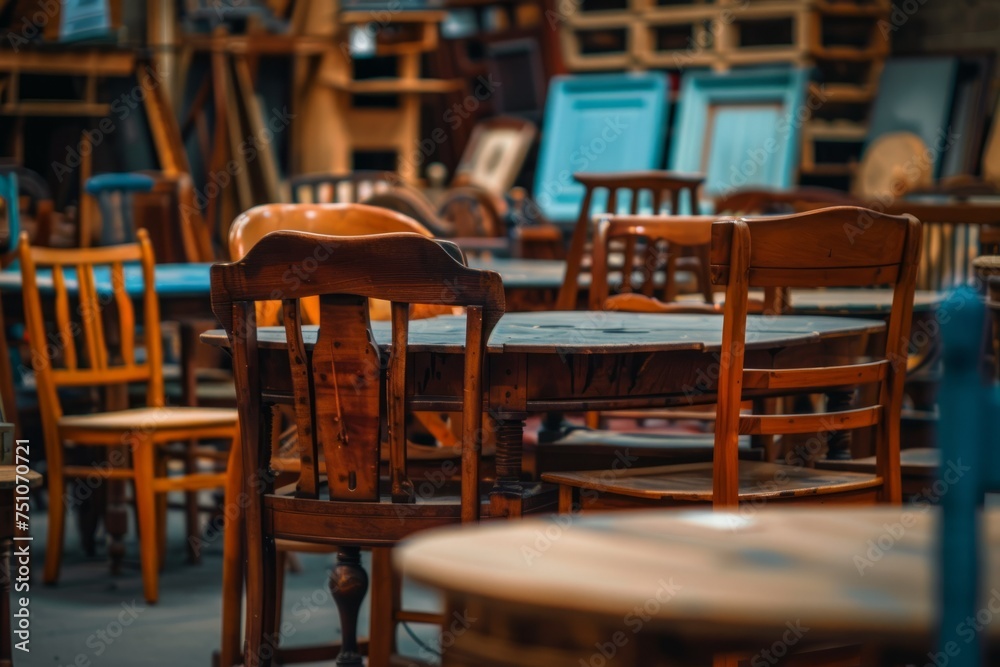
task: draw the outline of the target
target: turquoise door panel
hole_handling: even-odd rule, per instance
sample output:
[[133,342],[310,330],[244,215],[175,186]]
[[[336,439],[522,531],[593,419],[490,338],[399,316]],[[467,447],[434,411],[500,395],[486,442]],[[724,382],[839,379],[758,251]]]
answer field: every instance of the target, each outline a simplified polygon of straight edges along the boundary
[[668,87],[665,75],[654,73],[556,77],[551,83],[546,108],[534,196],[544,215],[556,223],[571,223],[577,219],[584,192],[584,187],[572,179],[572,174],[579,172],[618,172],[661,168],[662,164],[668,106]]
[[714,196],[733,190],[748,187],[790,188],[795,182],[798,163],[802,117],[805,111],[804,100],[809,73],[803,69],[767,69],[724,73],[694,72],[686,74],[681,87],[681,97],[674,125],[669,167],[673,171],[706,173],[703,195]]

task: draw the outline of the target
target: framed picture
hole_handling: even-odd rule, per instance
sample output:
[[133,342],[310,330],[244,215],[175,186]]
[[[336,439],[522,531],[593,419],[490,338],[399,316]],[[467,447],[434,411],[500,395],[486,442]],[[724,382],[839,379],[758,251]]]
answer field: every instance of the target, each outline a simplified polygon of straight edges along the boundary
[[721,73],[701,72],[686,74],[681,84],[681,97],[674,124],[669,164],[672,171],[705,173],[704,195],[714,196],[745,188],[788,188],[795,184],[802,126],[810,115],[804,101],[808,78],[808,70],[788,68]]
[[454,181],[455,185],[474,185],[502,197],[513,187],[537,133],[535,125],[527,120],[508,117],[498,117],[479,122],[474,128],[456,171]]

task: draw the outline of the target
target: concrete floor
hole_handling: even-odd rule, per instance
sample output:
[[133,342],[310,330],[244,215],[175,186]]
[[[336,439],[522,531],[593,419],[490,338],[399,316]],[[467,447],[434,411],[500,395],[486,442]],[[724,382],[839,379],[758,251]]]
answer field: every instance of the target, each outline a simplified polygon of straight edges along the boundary
[[[170,512],[167,566],[160,577],[160,602],[147,606],[143,599],[134,529],[127,542],[126,570],[119,576],[111,576],[103,547],[95,558],[85,558],[73,520],[69,521],[61,578],[57,586],[44,586],[40,580],[45,548],[46,513],[34,509],[31,518],[33,576],[30,592],[30,654],[15,650],[14,664],[20,667],[134,667],[173,665],[208,666],[220,642],[222,537],[204,546],[201,565],[189,565],[186,561],[182,512]],[[325,581],[334,557],[323,554],[301,554],[302,573],[287,575],[283,611],[293,630],[282,640],[289,646],[318,644],[340,637],[339,621]],[[399,631],[400,650],[407,655],[434,661],[437,632],[432,626],[409,626],[425,645],[418,645],[403,629]],[[404,587],[404,604],[409,608],[425,610],[439,609],[437,595],[414,585]],[[361,633],[367,634],[368,611],[367,600],[362,610]]]

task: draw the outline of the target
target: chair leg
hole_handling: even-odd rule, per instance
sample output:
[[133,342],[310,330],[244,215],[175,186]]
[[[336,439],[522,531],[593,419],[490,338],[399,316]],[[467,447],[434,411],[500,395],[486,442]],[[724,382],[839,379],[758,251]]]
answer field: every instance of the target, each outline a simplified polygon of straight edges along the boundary
[[[260,567],[254,566],[247,568],[247,622],[244,661],[245,667],[270,667],[277,647],[279,638],[275,627],[276,587],[276,545],[272,538],[262,538],[259,543]],[[248,550],[252,553],[256,540],[250,539],[247,545]]]
[[275,561],[275,587],[274,626],[280,629],[281,623],[285,577],[289,568],[289,557],[292,553],[282,550],[276,550]]
[[391,548],[372,548],[371,604],[368,661],[368,667],[389,667],[392,654],[396,654],[396,616],[401,604],[400,598],[401,588],[400,577],[394,571],[391,564]]
[[49,497],[48,520],[48,535],[46,545],[46,553],[44,575],[44,583],[55,583],[59,577],[64,540],[66,497],[65,479],[62,472],[62,456],[58,454],[60,460],[50,462],[50,468],[48,472],[48,487]]
[[223,510],[224,523],[223,546],[222,634],[220,652],[220,667],[232,667],[238,663],[240,651],[240,616],[243,593],[243,527],[242,483],[243,471],[238,437],[234,442],[230,452]]
[[[165,566],[167,551],[167,543],[168,497],[166,493],[155,494],[156,511],[157,561],[159,564],[159,571],[163,570]],[[156,458],[155,477],[167,477],[167,462],[165,457],[154,451]]]
[[332,595],[337,605],[342,629],[342,645],[336,663],[339,667],[362,667],[362,658],[358,645],[357,627],[360,607],[367,591],[368,577],[360,563],[360,549],[356,547],[344,547],[338,550],[336,567],[332,570],[329,584]]
[[138,517],[140,548],[140,557],[145,601],[150,604],[156,603],[158,598],[158,533],[156,503],[156,494],[154,490],[155,453],[153,445],[146,441],[138,440],[133,445],[134,484]]

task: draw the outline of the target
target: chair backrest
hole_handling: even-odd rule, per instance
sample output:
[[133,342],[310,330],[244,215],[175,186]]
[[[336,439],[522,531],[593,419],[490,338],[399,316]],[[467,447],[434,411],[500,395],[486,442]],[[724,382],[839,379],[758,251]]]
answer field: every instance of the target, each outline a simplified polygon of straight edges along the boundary
[[[620,204],[627,198],[628,212],[632,214],[644,213],[659,214],[666,204],[671,214],[677,214],[681,207],[682,195],[686,195],[694,214],[698,212],[698,194],[703,178],[696,174],[681,174],[665,171],[645,171],[620,173],[574,173],[574,178],[585,187],[585,191],[573,232],[567,259],[566,274],[555,306],[560,310],[573,310],[576,306],[579,293],[579,278],[584,266],[584,260],[595,214],[606,213],[614,214],[619,213]],[[607,193],[600,211],[594,212],[595,194]]]
[[359,170],[346,174],[317,173],[294,176],[289,179],[292,201],[296,203],[358,203],[378,192],[403,183],[403,179],[396,172],[372,170]]
[[845,193],[827,188],[806,186],[784,190],[749,188],[725,193],[715,198],[714,213],[718,215],[744,215],[787,214],[805,210],[843,205],[856,205],[860,203]]
[[645,73],[580,75],[555,77],[550,81],[533,195],[545,218],[557,224],[570,224],[579,216],[585,189],[570,177],[573,172],[605,173],[662,168],[669,103],[667,77],[662,73]]
[[[997,444],[1000,427],[1000,383],[995,381],[984,387],[981,358],[985,315],[981,295],[966,286],[950,294],[939,312],[943,342],[943,375],[940,396],[940,416],[941,484],[940,503],[942,515],[937,543],[939,551],[938,580],[941,615],[938,645],[952,664],[961,667],[980,667],[983,663],[983,633],[971,631],[968,619],[975,618],[985,601],[981,594],[984,589],[982,557],[986,552],[981,511],[986,491],[1000,490],[1000,449]],[[950,643],[962,647],[958,655],[948,648]]]
[[[336,236],[353,236],[405,232],[418,234],[429,238],[434,236],[426,228],[405,215],[383,208],[351,203],[334,204],[270,204],[255,207],[239,215],[230,226],[229,243],[229,253],[233,261],[243,258],[263,237],[272,232],[286,230]],[[276,302],[261,304],[257,314],[262,322],[276,323],[280,305]],[[308,299],[303,302],[303,319],[308,323],[317,323],[319,318],[319,299]],[[373,302],[373,318],[378,319],[388,319],[388,310],[384,303]]]
[[[504,311],[503,285],[497,273],[470,269],[458,262],[438,242],[416,234],[392,234],[363,237],[333,237],[295,232],[276,232],[263,238],[241,261],[212,267],[212,309],[227,331],[232,346],[244,447],[247,470],[266,470],[270,439],[260,375],[266,369],[256,356],[259,348],[255,303],[280,295],[291,374],[301,467],[297,496],[318,499],[320,447],[324,458],[331,500],[379,501],[379,463],[383,426],[387,432],[393,501],[403,503],[414,501],[414,491],[406,473],[405,418],[409,303],[446,303],[467,308],[463,410],[462,518],[475,521],[479,514],[478,461],[482,435],[483,368],[487,339]],[[388,358],[376,340],[367,314],[370,297],[392,302],[392,346]],[[321,299],[319,329],[311,354],[307,353],[300,313],[300,300],[315,297]],[[291,281],[286,277],[303,263],[303,258],[319,258],[314,269]]]
[[[139,230],[135,244],[96,248],[62,249],[31,246],[27,234],[22,232],[19,250],[26,321],[40,400],[46,428],[54,427],[62,413],[57,390],[68,387],[105,387],[136,383],[147,384],[147,406],[159,407],[164,404],[159,307],[155,291],[153,250],[146,231]],[[137,329],[145,331],[144,356],[137,345]],[[54,322],[47,328],[45,314],[47,308],[54,310]],[[132,298],[142,299],[142,312],[138,314]],[[140,275],[142,282],[140,289],[136,280]],[[46,433],[47,441],[56,442]]]
[[[772,435],[829,431],[834,424],[839,431],[875,427],[877,475],[882,479],[881,496],[886,500],[900,503],[899,424],[908,350],[915,278],[920,248],[920,223],[911,216],[891,216],[856,207],[835,207],[796,215],[719,221],[712,228],[711,267],[713,283],[726,286],[716,428],[714,501],[717,506],[736,506],[738,499],[738,468],[737,441],[739,434]],[[890,284],[894,289],[884,352],[869,363],[829,367],[773,370],[744,368],[744,349],[747,339],[748,289],[775,287],[854,287]],[[868,384],[878,384],[878,404],[857,409],[809,415],[740,415],[741,389],[770,390],[797,390]]]
[[85,192],[96,199],[101,215],[101,225],[98,245],[109,246],[135,242],[137,226],[134,216],[132,193],[146,193],[152,191],[156,181],[148,175],[135,173],[107,173],[91,177],[85,184]]
[[[682,248],[707,248],[711,241],[712,222],[717,219],[713,216],[640,216],[632,215],[614,216],[608,215],[602,217],[598,223],[592,247],[592,276],[589,306],[591,310],[607,309],[610,289],[608,277],[612,241],[626,239],[626,248],[636,247],[636,241],[644,241],[645,245],[634,258],[626,255],[618,297],[636,293],[636,287],[632,283],[637,272],[641,279],[638,287],[644,297],[653,297],[656,273],[665,263],[663,256]],[[667,293],[667,283],[675,278],[668,274],[665,278],[663,293]],[[642,300],[624,299],[635,306]]]

